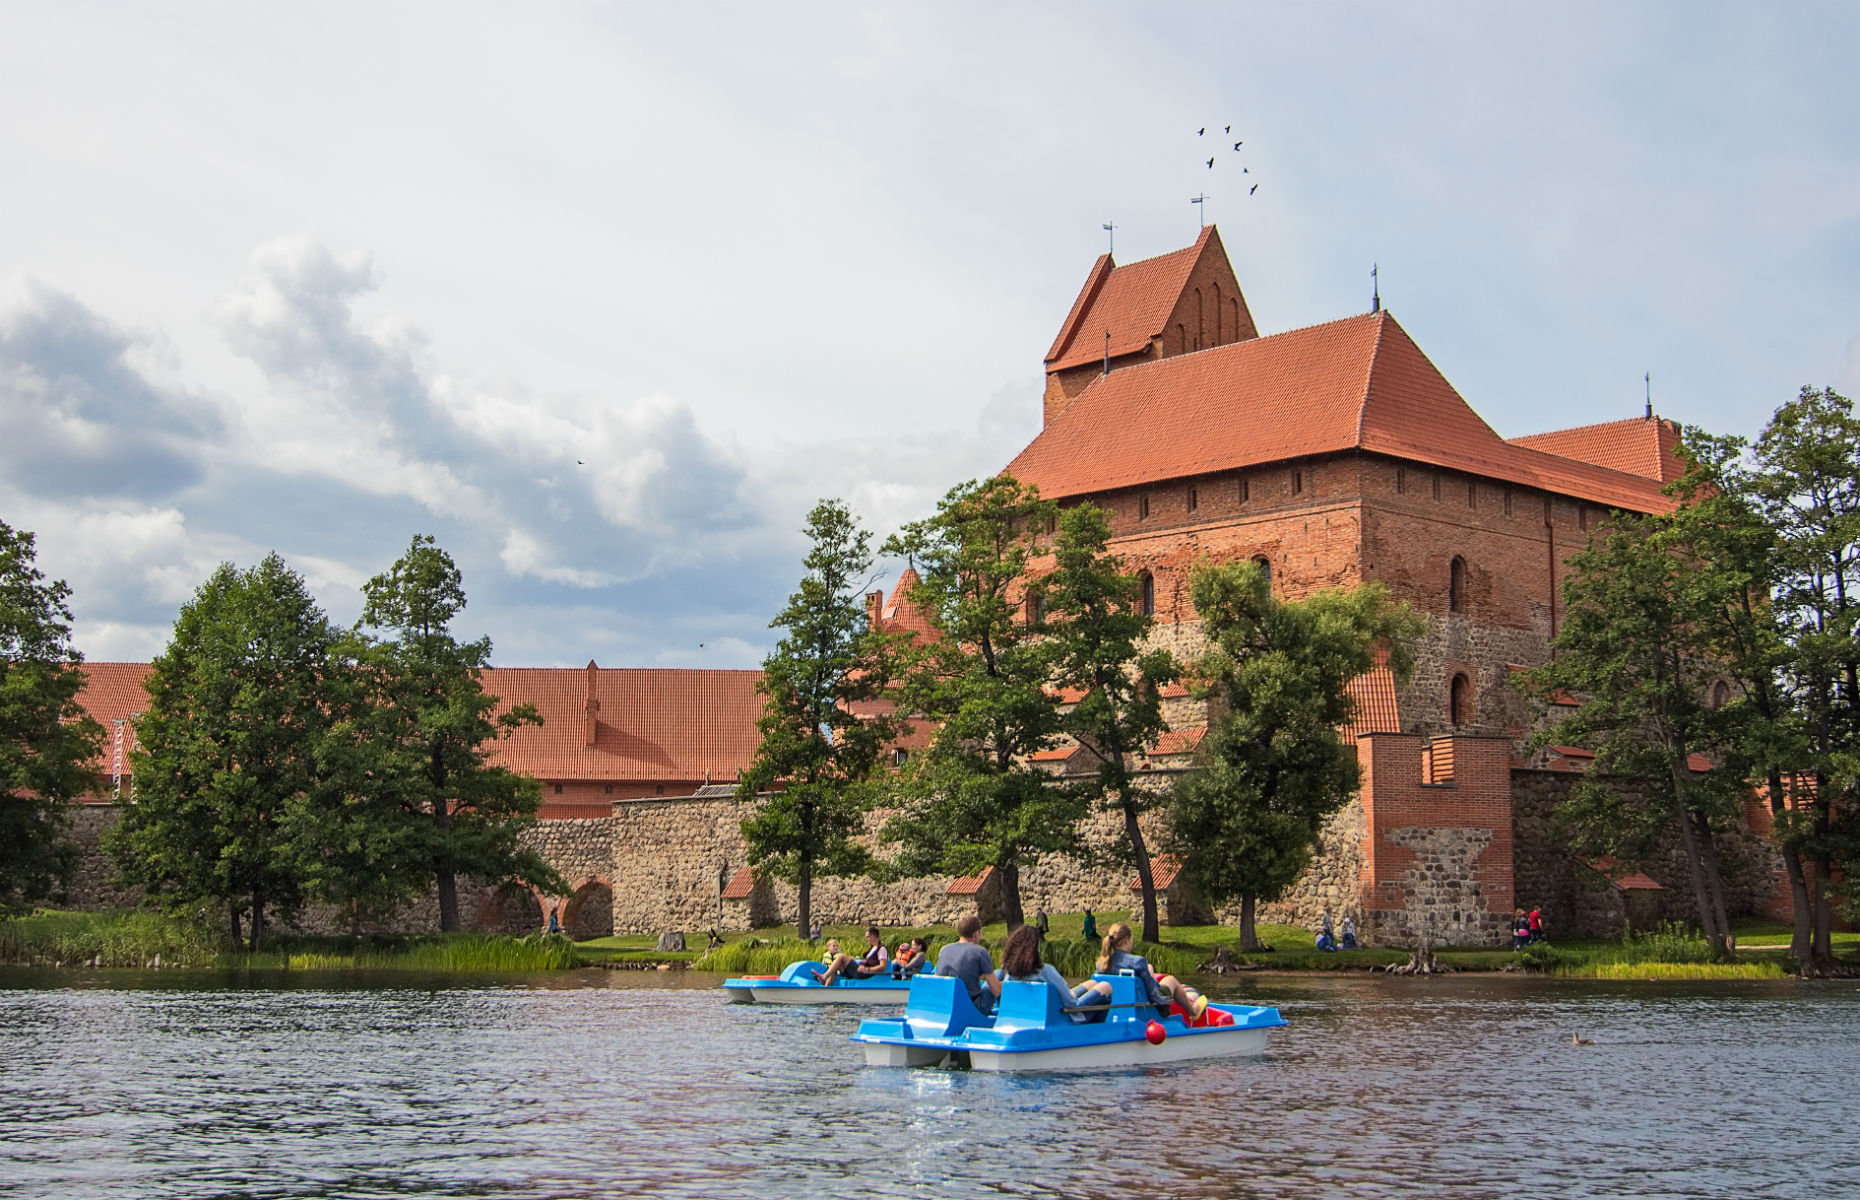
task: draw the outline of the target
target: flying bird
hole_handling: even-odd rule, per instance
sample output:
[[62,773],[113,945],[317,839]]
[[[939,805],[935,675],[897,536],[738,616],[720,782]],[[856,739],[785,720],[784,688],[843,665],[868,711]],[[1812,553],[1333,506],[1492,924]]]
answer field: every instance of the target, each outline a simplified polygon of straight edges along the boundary
[[1211,169],[1214,163],[1214,159],[1210,158],[1207,162],[1208,168]]
[[1250,169],[1243,167],[1243,173],[1250,173]]
[[1198,129],[1198,136],[1201,136],[1205,134],[1205,127]]
[[1236,151],[1240,150],[1241,146],[1243,145],[1243,141],[1235,141],[1233,148]]
[[581,460],[577,460],[577,465],[585,465],[585,463]]
[[1256,192],[1259,185],[1255,184],[1249,189],[1249,196]]

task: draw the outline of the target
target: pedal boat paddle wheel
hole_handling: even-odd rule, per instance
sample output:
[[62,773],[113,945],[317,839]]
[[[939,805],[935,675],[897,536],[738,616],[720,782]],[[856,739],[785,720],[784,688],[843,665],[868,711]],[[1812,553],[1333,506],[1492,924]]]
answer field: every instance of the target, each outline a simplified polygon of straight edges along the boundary
[[[1053,989],[1043,982],[1006,982],[994,1017],[979,1013],[960,979],[930,976],[913,979],[903,1020],[865,1019],[850,1040],[862,1044],[868,1066],[934,1066],[948,1062],[986,1071],[1097,1069],[1155,1065],[1215,1057],[1256,1056],[1265,1052],[1269,1030],[1287,1024],[1276,1008],[1212,1003],[1201,1016],[1191,1019],[1173,1004],[1167,1014],[1148,1001],[1139,980],[1130,975],[1098,975],[1093,978],[1112,984],[1111,1002],[1094,1008],[1063,1007]],[[1072,1013],[1104,1013],[1103,1021],[1074,1023]]]
[[779,976],[746,976],[729,978],[721,985],[732,1003],[754,1003],[799,1005],[822,1004],[903,1004],[910,994],[911,980],[884,975],[864,979],[838,978],[830,985],[821,985],[816,976],[826,969],[824,964],[810,959],[790,964]]

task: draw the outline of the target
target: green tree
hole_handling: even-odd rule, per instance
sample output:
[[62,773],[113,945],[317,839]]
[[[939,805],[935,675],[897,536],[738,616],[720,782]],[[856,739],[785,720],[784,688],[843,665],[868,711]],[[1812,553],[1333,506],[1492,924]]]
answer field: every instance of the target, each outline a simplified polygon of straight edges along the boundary
[[1242,947],[1256,949],[1255,912],[1258,901],[1278,899],[1308,864],[1326,819],[1350,800],[1360,782],[1356,755],[1340,734],[1353,712],[1348,684],[1374,666],[1380,650],[1399,679],[1410,671],[1409,646],[1422,624],[1406,604],[1392,603],[1380,584],[1319,592],[1299,602],[1274,598],[1268,575],[1251,563],[1200,566],[1191,577],[1191,597],[1210,648],[1192,672],[1205,682],[1215,717],[1198,753],[1198,767],[1172,790],[1169,812],[1172,833],[1191,883],[1209,902],[1240,900]]
[[223,563],[182,608],[170,643],[154,661],[146,685],[151,700],[137,730],[135,803],[126,804],[108,842],[126,881],[144,887],[149,898],[181,910],[212,901],[227,913],[232,944],[241,944],[240,913],[250,910],[250,948],[260,946],[269,911],[288,918],[303,904],[305,872],[293,816],[320,787],[316,749],[329,724],[330,625],[298,577],[275,552],[247,572]]
[[1012,928],[1023,923],[1019,870],[1042,855],[1078,851],[1077,822],[1089,804],[1076,790],[1056,787],[1028,759],[1058,742],[1061,724],[1057,696],[1050,686],[1052,650],[1024,621],[1021,607],[1034,531],[1057,513],[1056,506],[1006,475],[956,486],[940,503],[936,516],[910,525],[886,541],[884,554],[911,558],[922,575],[910,598],[926,612],[937,636],[904,651],[898,695],[900,711],[934,725],[932,744],[908,764],[899,781],[900,812],[881,833],[901,849],[891,868],[901,874],[974,873],[992,865],[1002,881],[1006,919]]
[[811,888],[816,877],[864,873],[873,865],[870,854],[857,840],[872,799],[870,780],[898,726],[882,697],[889,676],[889,641],[866,624],[862,587],[872,566],[871,536],[839,500],[821,500],[808,515],[806,531],[811,542],[799,588],[770,625],[786,632],[763,664],[764,709],[757,722],[761,740],[753,761],[738,783],[738,798],[754,805],[754,813],[742,822],[751,866],[794,883],[798,892],[797,930],[806,938],[811,921]]
[[1178,664],[1166,650],[1144,648],[1155,619],[1140,606],[1140,582],[1108,548],[1110,530],[1101,509],[1088,503],[1070,507],[1059,516],[1052,572],[1033,584],[1035,625],[1050,641],[1053,684],[1079,697],[1063,715],[1061,726],[1090,755],[1095,769],[1084,786],[1096,802],[1121,813],[1128,850],[1142,891],[1142,938],[1149,943],[1159,941],[1159,923],[1151,858],[1139,819],[1155,800],[1155,793],[1138,785],[1132,759],[1167,730],[1161,711],[1161,689],[1180,675]]
[[66,835],[65,806],[97,785],[92,765],[101,745],[102,731],[76,700],[84,681],[80,655],[70,643],[69,587],[62,581],[47,582],[37,567],[34,535],[0,523],[0,914],[22,910],[53,895],[68,882],[76,851]]
[[1698,635],[1697,653],[1736,683],[1722,706],[1712,699],[1706,739],[1723,748],[1721,768],[1734,778],[1760,780],[1765,784],[1777,845],[1791,892],[1794,923],[1790,957],[1807,964],[1813,957],[1811,922],[1814,907],[1809,896],[1801,851],[1803,831],[1787,806],[1795,776],[1807,761],[1806,729],[1786,686],[1791,648],[1777,619],[1772,597],[1781,583],[1782,544],[1761,506],[1743,438],[1716,436],[1688,427],[1680,448],[1687,470],[1671,489],[1681,506],[1662,521],[1683,572],[1677,591]]
[[[559,893],[564,882],[520,837],[542,803],[538,782],[489,762],[492,744],[521,726],[542,723],[533,706],[524,703],[497,713],[498,701],[481,686],[492,648],[488,637],[461,643],[450,626],[467,602],[460,571],[432,537],[418,534],[394,567],[363,585],[364,607],[351,650],[363,695],[347,697],[356,721],[344,746],[343,791],[355,810],[342,868],[323,874],[335,894],[350,890],[354,898],[386,899],[411,880],[436,883],[442,931],[459,930],[457,878],[465,874],[496,881],[518,880]],[[372,885],[369,838],[392,837],[380,860],[394,877]]]
[[1579,850],[1642,861],[1678,827],[1704,932],[1718,956],[1727,953],[1728,917],[1713,825],[1738,813],[1745,780],[1731,770],[1696,770],[1692,755],[1723,750],[1706,690],[1717,668],[1703,653],[1709,643],[1699,624],[1698,574],[1671,534],[1671,521],[1661,516],[1619,514],[1568,561],[1572,572],[1562,587],[1566,613],[1550,662],[1528,673],[1528,684],[1544,695],[1561,691],[1581,699],[1578,710],[1538,733],[1533,744],[1570,743],[1593,749],[1596,756],[1588,774],[1557,813]]
[[1813,785],[1796,793],[1806,808],[1792,817],[1788,834],[1814,860],[1812,958],[1824,962],[1831,954],[1833,878],[1843,859],[1852,870],[1860,839],[1855,797],[1860,790],[1860,526],[1860,423],[1849,399],[1830,389],[1803,388],[1795,399],[1778,410],[1756,442],[1753,480],[1758,500],[1778,538],[1780,578],[1774,605],[1789,651],[1783,672],[1808,742],[1803,771]]

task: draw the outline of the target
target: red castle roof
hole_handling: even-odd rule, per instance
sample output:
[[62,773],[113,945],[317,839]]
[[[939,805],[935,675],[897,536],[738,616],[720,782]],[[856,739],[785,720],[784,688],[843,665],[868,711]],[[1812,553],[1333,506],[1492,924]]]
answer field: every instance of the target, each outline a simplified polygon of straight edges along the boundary
[[[1205,226],[1194,244],[1183,249],[1118,267],[1109,254],[1098,257],[1044,360],[1048,372],[1102,360],[1106,352],[1105,334],[1110,334],[1109,353],[1113,358],[1146,350],[1162,334],[1198,263],[1210,251],[1226,257],[1215,226]],[[1235,295],[1244,311],[1245,302],[1236,288]],[[1245,326],[1252,325],[1248,312]]]
[[1680,437],[1675,423],[1658,417],[1642,417],[1508,439],[1514,445],[1637,475],[1665,484],[1682,476],[1684,465],[1677,453]]
[[1358,449],[1468,472],[1629,510],[1662,511],[1671,507],[1653,479],[1507,442],[1478,417],[1386,310],[1121,368],[1094,380],[1010,463],[1006,471],[1050,498],[1058,498]]

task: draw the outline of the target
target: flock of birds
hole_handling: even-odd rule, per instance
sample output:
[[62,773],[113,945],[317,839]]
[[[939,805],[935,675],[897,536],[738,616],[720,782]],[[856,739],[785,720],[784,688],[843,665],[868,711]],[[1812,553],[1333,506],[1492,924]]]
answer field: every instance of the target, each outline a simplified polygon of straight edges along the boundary
[[[1232,145],[1232,150],[1224,153],[1239,153],[1244,145],[1244,140],[1235,140]],[[1221,152],[1217,151],[1215,155],[1209,157],[1206,161],[1206,166],[1210,171],[1214,168],[1217,157]],[[1250,196],[1258,191],[1259,182],[1253,182],[1246,193]],[[1209,127],[1203,127],[1197,130],[1197,137],[1206,137]],[[1221,132],[1226,135],[1231,135],[1232,125],[1224,125]],[[1242,175],[1250,175],[1250,168],[1242,166]]]

